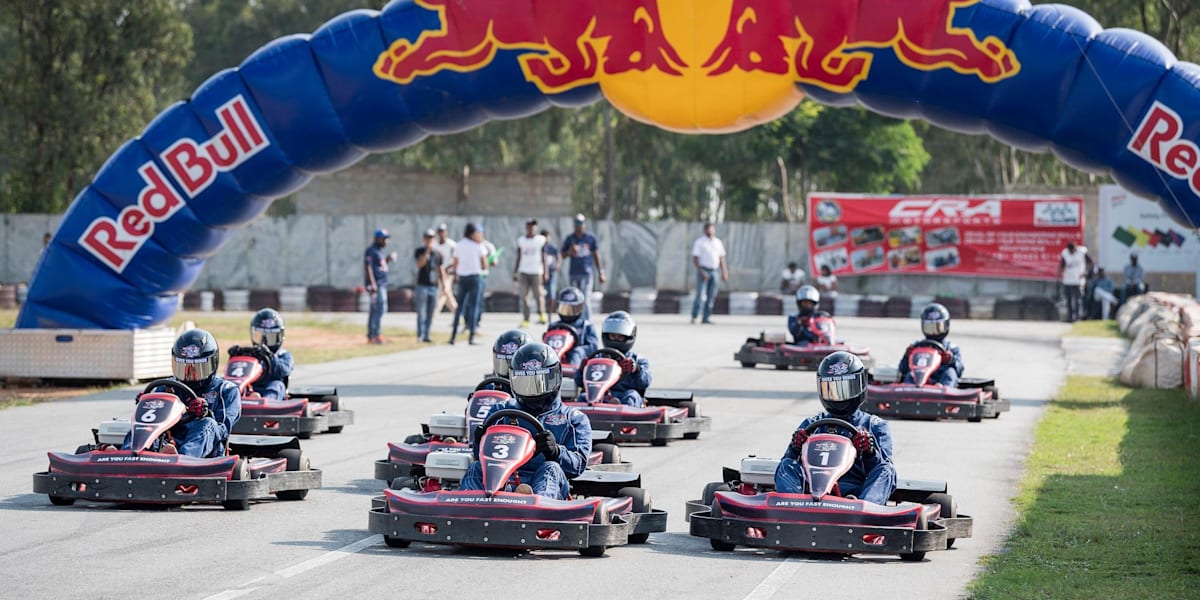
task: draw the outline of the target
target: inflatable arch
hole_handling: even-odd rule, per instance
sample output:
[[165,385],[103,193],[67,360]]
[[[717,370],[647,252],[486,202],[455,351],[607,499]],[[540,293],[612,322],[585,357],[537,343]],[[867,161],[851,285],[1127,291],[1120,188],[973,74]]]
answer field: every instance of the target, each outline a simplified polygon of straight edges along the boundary
[[606,98],[629,116],[683,133],[743,130],[788,112],[806,95],[831,106],[859,104],[889,116],[924,119],[955,131],[989,134],[1023,150],[1051,151],[1077,169],[1110,173],[1126,189],[1158,200],[1165,211],[1192,229],[1200,223],[1200,66],[1178,61],[1160,42],[1132,30],[1104,29],[1087,14],[1065,5],[1031,5],[1021,0],[397,0],[381,11],[359,10],[340,15],[311,34],[277,38],[234,68],[219,72],[115,152],[71,205],[39,263],[16,326],[24,328],[137,328],[165,322],[176,310],[181,296],[233,230],[260,215],[272,200],[303,187],[313,175],[348,167],[369,153],[394,151],[433,135],[463,131],[491,120],[525,117],[553,106],[578,107]]

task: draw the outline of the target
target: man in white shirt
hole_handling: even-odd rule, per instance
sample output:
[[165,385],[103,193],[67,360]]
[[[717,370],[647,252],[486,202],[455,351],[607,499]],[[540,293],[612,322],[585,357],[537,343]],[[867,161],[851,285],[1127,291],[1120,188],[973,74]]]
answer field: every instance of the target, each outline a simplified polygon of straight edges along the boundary
[[697,238],[693,243],[692,252],[693,263],[697,270],[697,289],[692,307],[691,323],[695,323],[703,302],[702,323],[711,324],[711,315],[717,292],[716,274],[719,268],[722,281],[728,281],[728,271],[725,257],[726,253],[722,241],[715,237],[715,227],[710,221],[704,225],[704,235]]
[[487,267],[487,257],[483,245],[483,233],[482,226],[470,222],[465,228],[464,237],[455,245],[453,261],[454,276],[457,281],[457,295],[458,307],[455,313],[450,340],[450,344],[454,344],[457,335],[460,316],[463,320],[465,329],[469,332],[469,344],[475,344],[475,335],[482,307],[482,292],[483,288],[482,275]]
[[1080,302],[1082,287],[1085,280],[1085,274],[1092,268],[1092,260],[1088,255],[1087,247],[1077,245],[1073,242],[1068,242],[1066,247],[1061,253],[1059,268],[1059,273],[1067,303],[1068,315],[1068,322],[1075,322],[1080,316]]
[[794,261],[788,263],[787,268],[782,272],[780,290],[787,297],[794,295],[797,290],[805,284],[806,278],[806,274],[804,270],[798,268],[798,264]]
[[453,292],[452,282],[453,266],[453,252],[457,243],[448,237],[448,229],[446,224],[442,223],[437,228],[436,232],[437,238],[433,245],[433,249],[441,256],[441,267],[443,274],[433,315],[440,314],[444,306],[448,306],[451,311],[457,311],[458,305]]
[[526,222],[526,234],[517,240],[518,251],[513,275],[513,279],[517,286],[522,308],[523,320],[520,327],[527,328],[530,324],[530,304],[527,297],[532,294],[535,299],[540,324],[547,324],[547,317],[545,307],[545,299],[542,293],[543,287],[547,280],[548,268],[546,255],[544,251],[547,241],[546,237],[537,233],[536,228],[539,222],[535,219],[531,219]]

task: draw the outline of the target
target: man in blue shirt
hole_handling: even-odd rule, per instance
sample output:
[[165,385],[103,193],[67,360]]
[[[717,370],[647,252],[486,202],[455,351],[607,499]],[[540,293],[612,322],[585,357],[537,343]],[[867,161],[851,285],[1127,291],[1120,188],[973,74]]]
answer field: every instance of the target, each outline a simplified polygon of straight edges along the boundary
[[390,235],[386,229],[379,229],[375,231],[373,244],[367,248],[364,254],[364,286],[367,292],[371,297],[367,329],[368,344],[384,344],[385,340],[381,334],[381,321],[383,314],[388,311],[387,292],[387,282],[389,263],[395,259],[394,255],[388,254],[385,250]]
[[598,242],[595,236],[585,230],[586,219],[582,213],[575,215],[574,222],[574,232],[564,239],[561,251],[562,256],[569,259],[568,281],[570,287],[576,287],[582,292],[585,300],[585,316],[589,313],[588,309],[590,305],[593,282],[593,265],[599,276],[599,282],[603,285],[606,281],[606,276],[598,251]]

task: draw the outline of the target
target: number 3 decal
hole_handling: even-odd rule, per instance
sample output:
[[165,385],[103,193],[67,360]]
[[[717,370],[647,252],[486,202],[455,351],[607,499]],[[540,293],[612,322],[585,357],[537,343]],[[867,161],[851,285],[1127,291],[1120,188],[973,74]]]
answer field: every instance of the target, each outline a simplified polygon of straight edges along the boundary
[[495,445],[491,454],[492,457],[498,459],[506,459],[509,455],[509,445],[505,444],[499,444]]

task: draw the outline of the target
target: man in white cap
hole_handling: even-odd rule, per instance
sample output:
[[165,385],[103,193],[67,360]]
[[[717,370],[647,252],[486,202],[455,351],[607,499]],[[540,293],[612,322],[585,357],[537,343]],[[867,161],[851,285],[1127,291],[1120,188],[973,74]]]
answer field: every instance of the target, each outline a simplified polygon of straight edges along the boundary
[[586,217],[580,212],[574,219],[574,232],[563,240],[561,253],[564,258],[569,258],[568,279],[568,287],[575,287],[582,291],[585,299],[585,312],[590,303],[593,284],[593,265],[598,274],[600,283],[605,284],[606,276],[598,250],[598,241],[595,236],[585,230]]

